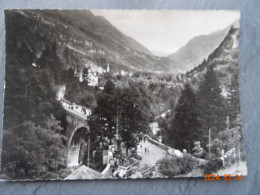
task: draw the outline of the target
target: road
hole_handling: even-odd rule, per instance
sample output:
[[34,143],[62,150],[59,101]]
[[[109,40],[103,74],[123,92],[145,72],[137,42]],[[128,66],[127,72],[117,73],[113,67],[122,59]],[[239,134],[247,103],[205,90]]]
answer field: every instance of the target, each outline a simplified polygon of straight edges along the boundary
[[[153,166],[155,165],[157,161],[165,157],[167,152],[168,151],[166,151],[158,146],[148,141],[145,141],[144,143],[143,139],[140,143],[140,144],[142,147],[142,160],[140,162],[140,167],[141,167],[145,164],[147,164]],[[146,148],[150,151],[145,153],[145,149]]]

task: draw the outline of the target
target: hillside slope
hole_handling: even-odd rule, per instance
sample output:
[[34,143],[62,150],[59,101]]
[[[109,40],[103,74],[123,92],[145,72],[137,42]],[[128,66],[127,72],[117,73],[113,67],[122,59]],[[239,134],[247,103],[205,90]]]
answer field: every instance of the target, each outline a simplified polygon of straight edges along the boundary
[[203,78],[206,71],[208,67],[213,67],[216,73],[222,89],[222,94],[225,98],[231,86],[232,79],[238,80],[238,63],[239,47],[238,49],[239,43],[239,28],[232,26],[229,31],[227,35],[217,48],[208,56],[207,60],[205,60],[199,65],[190,70],[186,74],[182,74],[178,76],[182,81],[180,82],[185,82],[189,81],[194,87],[196,89]]
[[[71,67],[74,69],[80,68],[72,65],[69,61],[64,61],[67,56],[62,53],[66,48],[74,53],[74,57],[78,61],[76,66],[83,66],[87,63],[94,63],[104,68],[109,63],[112,71],[124,70],[131,71],[171,72],[178,73],[179,71],[179,65],[174,61],[167,58],[154,56],[150,53],[148,49],[143,46],[132,38],[125,35],[118,30],[103,17],[99,16],[94,16],[90,11],[82,10],[83,11],[75,10],[10,10],[5,12],[16,19],[12,21],[17,28],[22,30],[21,35],[24,42],[29,45],[32,52],[36,53],[40,56],[45,47],[53,42],[57,42],[57,46],[60,53],[60,57],[64,62],[65,69]],[[23,31],[25,27],[27,28],[25,32]]]
[[222,30],[219,30],[208,35],[203,35],[197,36],[191,39],[187,44],[182,47],[176,52],[168,56],[171,59],[176,61],[181,64],[182,64],[181,68],[183,72],[184,72],[200,64],[203,60],[204,59],[208,57],[208,55],[212,53],[218,46],[225,37],[227,35],[229,28],[226,28]]

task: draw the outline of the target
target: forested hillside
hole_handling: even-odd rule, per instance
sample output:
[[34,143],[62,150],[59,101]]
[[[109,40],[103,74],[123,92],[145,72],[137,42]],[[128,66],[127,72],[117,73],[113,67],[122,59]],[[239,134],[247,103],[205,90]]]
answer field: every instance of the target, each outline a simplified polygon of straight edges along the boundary
[[[57,93],[61,86],[66,86],[65,98],[75,103],[92,108],[99,106],[100,90],[96,87],[90,87],[86,81],[81,82],[77,75],[83,74],[87,66],[91,68],[96,66],[105,69],[108,64],[110,65],[110,74],[100,74],[100,82],[103,88],[107,80],[111,80],[116,85],[118,93],[130,94],[136,90],[137,96],[142,95],[143,100],[137,101],[146,101],[147,113],[145,126],[157,112],[159,113],[164,110],[165,106],[160,107],[161,98],[152,97],[153,93],[146,88],[143,82],[138,86],[131,85],[133,78],[115,75],[115,70],[134,71],[139,68],[146,66],[157,71],[156,63],[160,63],[160,71],[163,66],[160,61],[165,61],[168,67],[170,60],[149,55],[149,51],[135,41],[119,32],[103,18],[96,17],[90,12],[75,12],[71,11],[57,12],[33,10],[5,10],[6,34],[6,82],[4,116],[3,147],[1,169],[3,174],[8,173],[10,179],[64,178],[67,173],[66,164],[68,139],[66,135],[66,113],[56,98]],[[72,26],[79,17],[85,20]],[[133,68],[129,62],[134,59]],[[132,144],[133,137],[128,143]],[[128,61],[123,61],[122,57],[124,57]],[[104,33],[99,35],[100,31]]]
[[85,63],[92,62],[104,67],[109,63],[112,71],[118,68],[122,70],[126,70],[132,72],[137,70],[144,71],[165,71],[178,72],[178,64],[175,62],[166,58],[158,57],[151,55],[147,49],[133,39],[124,35],[108,22],[105,18],[98,16],[94,16],[90,11],[84,10],[80,11],[70,10],[55,11],[47,10],[13,10],[11,15],[16,18],[15,21],[17,28],[29,30],[29,33],[24,35],[28,44],[34,43],[35,39],[39,40],[37,44],[32,44],[30,50],[34,52],[39,56],[43,50],[46,42],[49,43],[56,41],[59,46],[59,54],[64,63],[66,56],[69,60],[71,56],[67,56],[61,52],[71,51],[73,57],[77,59],[76,61],[66,64],[67,68],[71,67],[79,71]]
[[[164,142],[182,150],[185,149],[189,152],[199,157],[208,158],[209,148],[209,137],[211,140],[211,157],[221,157],[221,148],[225,151],[235,148],[240,151],[240,145],[243,145],[241,122],[239,100],[238,60],[238,28],[231,27],[227,35],[216,50],[201,64],[185,74],[178,75],[177,77],[184,86],[175,108],[172,112],[172,115],[165,119],[161,119],[159,123],[163,130],[161,133],[165,139]],[[199,150],[195,143],[197,143],[200,142]]]

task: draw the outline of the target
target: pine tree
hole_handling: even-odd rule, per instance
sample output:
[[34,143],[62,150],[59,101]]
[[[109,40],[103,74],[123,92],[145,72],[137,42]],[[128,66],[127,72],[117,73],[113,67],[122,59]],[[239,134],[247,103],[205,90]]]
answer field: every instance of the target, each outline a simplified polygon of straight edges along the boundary
[[87,89],[85,88],[87,87],[89,82],[88,83],[88,79],[89,73],[88,74],[89,69],[88,68],[84,68],[82,74],[83,80],[82,84],[83,82],[83,88]]
[[230,128],[237,126],[241,126],[240,117],[240,106],[239,89],[239,84],[238,71],[232,78],[229,90],[228,101],[228,115],[230,118]]
[[221,131],[225,129],[225,117],[226,119],[224,101],[222,96],[221,94],[221,90],[220,85],[215,72],[213,68],[209,67],[207,70],[206,74],[203,81],[200,84],[198,94],[199,105],[200,117],[202,121],[202,127],[204,131],[203,135],[201,135],[202,137],[202,145],[204,145],[205,146],[208,142],[208,137],[209,129],[211,129],[212,137],[213,138]]
[[115,86],[113,82],[110,80],[108,80],[104,86],[104,92],[108,94],[112,94],[110,95],[114,94],[115,90]]
[[171,122],[170,127],[168,130],[168,139],[169,144],[176,148],[181,149],[181,150],[186,148],[190,151],[193,143],[199,139],[199,131],[201,127],[201,123],[198,117],[199,115],[197,102],[195,93],[191,87],[190,85],[186,84],[182,92],[175,110],[175,115],[172,121]]

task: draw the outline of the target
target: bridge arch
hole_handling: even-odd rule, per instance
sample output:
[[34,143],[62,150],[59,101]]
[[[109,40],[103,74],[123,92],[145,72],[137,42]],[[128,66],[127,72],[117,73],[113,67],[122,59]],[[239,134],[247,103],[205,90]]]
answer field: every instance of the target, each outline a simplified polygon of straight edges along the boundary
[[87,142],[89,135],[89,127],[87,126],[78,126],[80,127],[76,127],[72,132],[69,139],[68,145],[68,149],[67,166],[70,167],[79,165],[80,155],[82,152],[86,151],[88,143]]

